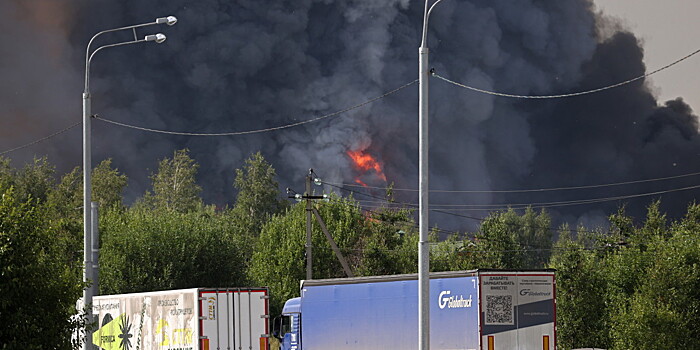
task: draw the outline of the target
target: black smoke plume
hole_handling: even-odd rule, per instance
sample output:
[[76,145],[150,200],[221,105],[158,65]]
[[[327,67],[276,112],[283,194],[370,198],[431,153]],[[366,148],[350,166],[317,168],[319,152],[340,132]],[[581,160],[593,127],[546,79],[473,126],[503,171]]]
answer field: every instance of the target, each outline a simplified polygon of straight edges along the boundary
[[[417,78],[417,62],[424,2],[403,0],[248,0],[60,1],[9,1],[0,3],[0,48],[8,48],[0,57],[0,111],[3,120],[0,143],[4,150],[79,120],[85,44],[99,30],[148,21],[168,14],[180,18],[176,26],[139,30],[139,36],[162,31],[169,37],[163,45],[143,44],[105,50],[95,57],[91,74],[94,113],[116,121],[158,129],[195,132],[241,131],[273,127],[324,115],[368,100]],[[431,79],[431,189],[488,190],[582,186],[679,175],[699,171],[698,119],[681,98],[659,104],[643,80],[596,94],[556,100],[516,100],[474,93]],[[633,34],[620,29],[604,36],[604,21],[590,0],[543,1],[539,0],[446,0],[436,7],[429,26],[430,63],[440,75],[477,87],[519,94],[545,94],[580,91],[615,83],[644,74],[643,49]],[[303,178],[311,167],[328,182],[353,183],[358,174],[346,151],[361,150],[381,160],[388,180],[400,188],[417,188],[417,84],[379,101],[333,118],[280,131],[233,137],[201,137],[169,136],[121,128],[98,121],[93,124],[95,162],[108,157],[131,178],[127,196],[131,201],[148,189],[148,172],[156,169],[158,159],[172,155],[173,150],[187,147],[201,166],[200,179],[206,201],[224,205],[234,200],[233,173],[251,153],[260,150],[277,169],[282,187],[303,188]],[[569,192],[436,194],[430,200],[436,204],[542,203],[660,191],[694,185],[695,178]],[[679,216],[698,191],[684,191],[657,196],[548,209],[561,221],[598,223],[625,201],[631,213],[639,217],[650,200],[661,196],[664,210]],[[63,171],[80,164],[80,134],[76,129],[47,143],[10,155],[17,161],[25,161],[33,154],[49,154]],[[432,221],[444,228],[473,228],[477,221],[436,213]],[[104,36],[98,45],[131,38],[130,32]],[[416,202],[415,193],[396,191],[398,201]],[[61,21],[47,25],[40,13],[60,14]],[[466,216],[483,217],[487,211],[462,212]],[[374,178],[373,187],[386,185]]]

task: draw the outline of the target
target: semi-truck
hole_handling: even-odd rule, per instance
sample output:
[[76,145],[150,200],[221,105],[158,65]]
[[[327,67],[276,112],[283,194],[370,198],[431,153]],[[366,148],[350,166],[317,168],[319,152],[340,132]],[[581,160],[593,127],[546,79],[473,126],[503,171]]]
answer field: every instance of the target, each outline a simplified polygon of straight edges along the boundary
[[[556,332],[555,319],[556,307],[554,270],[481,270],[430,273],[430,314],[429,325],[431,350],[447,349],[482,350],[509,349],[556,350]],[[418,349],[418,276],[414,274],[315,280],[301,281],[300,297],[287,300],[281,315],[273,320],[273,335],[279,339],[282,350]]]
[[211,350],[215,349],[246,350],[269,350],[269,293],[267,288],[193,288],[175,290],[113,295],[93,296],[93,316],[98,325],[89,340],[97,349],[112,350],[158,349],[167,350]]

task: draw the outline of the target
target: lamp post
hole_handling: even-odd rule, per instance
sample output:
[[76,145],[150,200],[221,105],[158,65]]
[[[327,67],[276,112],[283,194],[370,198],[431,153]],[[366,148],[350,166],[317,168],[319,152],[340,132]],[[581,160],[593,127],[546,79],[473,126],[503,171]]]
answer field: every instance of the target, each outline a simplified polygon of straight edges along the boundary
[[[83,112],[83,190],[84,194],[83,203],[84,245],[84,269],[83,282],[93,281],[92,240],[92,233],[91,192],[92,188],[91,179],[91,116],[91,99],[89,85],[89,74],[91,61],[95,54],[101,50],[107,48],[145,42],[163,43],[166,39],[166,35],[160,33],[146,36],[142,39],[138,38],[136,32],[137,28],[160,24],[174,25],[177,21],[176,16],[160,17],[152,22],[111,29],[99,32],[92,37],[87,46],[85,65],[85,84],[82,96]],[[125,30],[133,30],[134,40],[115,43],[101,46],[91,52],[90,46],[96,38],[102,34]],[[86,317],[85,339],[82,348],[87,350],[91,341],[91,333],[86,325],[92,322],[92,310],[88,310]],[[83,294],[83,302],[85,306],[91,306],[93,295],[97,292],[90,288],[85,288]]]
[[429,124],[428,120],[429,112],[429,50],[427,46],[427,29],[429,17],[435,6],[443,0],[437,0],[429,7],[430,0],[426,0],[425,5],[421,43],[419,50],[419,222],[418,265],[419,295],[418,306],[419,350],[430,350],[430,306],[429,302],[430,294],[429,265],[429,243],[428,239],[429,217]]

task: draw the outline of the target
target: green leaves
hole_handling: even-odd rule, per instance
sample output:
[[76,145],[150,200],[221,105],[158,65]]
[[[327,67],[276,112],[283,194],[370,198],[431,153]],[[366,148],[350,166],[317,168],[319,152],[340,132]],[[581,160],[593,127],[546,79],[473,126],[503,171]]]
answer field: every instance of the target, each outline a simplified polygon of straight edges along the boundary
[[126,175],[120,173],[118,169],[112,168],[112,159],[106,159],[99,164],[92,172],[92,185],[93,189],[92,200],[98,202],[102,210],[114,207],[118,207],[122,205],[122,193],[127,184],[127,179]]
[[202,201],[199,195],[201,191],[201,187],[196,184],[196,176],[199,165],[193,159],[189,157],[189,149],[174,151],[173,158],[165,158],[159,164],[158,172],[151,175],[153,193],[148,193],[144,198],[144,203],[147,207],[169,211],[184,212],[194,211],[198,209],[202,206]]
[[236,234],[229,226],[225,217],[205,212],[195,212],[181,213],[174,211],[133,208],[125,211],[111,210],[104,214],[102,219],[101,292],[106,294],[199,287],[242,286],[246,285],[242,246],[247,247],[246,238]]
[[78,325],[69,319],[76,313],[74,305],[83,287],[75,265],[66,264],[65,257],[72,254],[64,248],[74,246],[66,241],[72,238],[60,235],[44,221],[45,211],[34,201],[21,201],[16,195],[14,189],[11,187],[1,192],[0,201],[0,338],[6,348],[38,349],[57,348],[69,348],[71,331]]
[[[363,213],[358,204],[351,198],[342,198],[332,195],[330,203],[320,202],[315,204],[330,233],[356,275],[392,274],[414,272],[417,265],[417,235],[406,211],[382,209],[372,213]],[[295,204],[285,212],[274,216],[263,228],[254,251],[249,271],[250,280],[254,283],[271,287],[272,302],[271,307],[277,312],[281,310],[284,301],[299,294],[299,280],[306,279],[306,256],[305,252],[306,232],[306,203]],[[342,267],[316,221],[312,219],[312,239],[313,279],[345,277]]]
[[265,224],[273,215],[281,212],[288,206],[288,202],[280,198],[278,184],[275,178],[276,174],[274,169],[263,157],[261,153],[257,152],[247,159],[242,169],[237,169],[234,187],[239,191],[237,196],[235,205],[231,213],[235,224],[242,233],[257,237]]
[[558,342],[565,348],[578,348],[591,347],[617,349],[700,349],[700,238],[697,233],[700,225],[699,207],[694,204],[689,207],[685,218],[669,223],[656,201],[650,204],[645,221],[639,226],[622,210],[610,217],[612,235],[603,235],[580,231],[576,241],[563,235],[555,247],[555,254],[552,259],[552,267],[557,269]]

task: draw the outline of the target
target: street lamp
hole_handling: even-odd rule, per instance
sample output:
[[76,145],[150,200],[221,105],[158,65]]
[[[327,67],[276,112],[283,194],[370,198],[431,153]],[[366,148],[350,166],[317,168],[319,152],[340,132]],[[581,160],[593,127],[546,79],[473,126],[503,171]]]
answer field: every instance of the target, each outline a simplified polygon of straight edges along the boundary
[[[91,116],[91,99],[89,85],[89,74],[91,61],[95,54],[101,50],[107,48],[145,42],[163,43],[166,39],[166,35],[160,33],[153,35],[148,35],[141,39],[137,38],[136,28],[144,27],[159,24],[175,25],[177,18],[172,16],[158,18],[152,22],[111,29],[99,32],[93,36],[87,45],[85,67],[85,82],[84,91],[82,95],[83,103],[83,188],[84,195],[83,202],[84,234],[84,269],[83,282],[93,281],[92,241],[91,184]],[[94,40],[102,34],[124,30],[133,30],[134,40],[115,43],[101,46],[91,52],[90,47]],[[92,288],[84,288],[83,297],[84,306],[91,306],[93,296],[97,291]],[[86,324],[85,333],[85,339],[82,348],[87,350],[91,341],[91,334]],[[92,311],[90,310],[85,317],[88,324],[92,321]]]
[[435,6],[443,0],[437,0],[429,7],[430,0],[426,0],[425,5],[421,43],[419,50],[419,224],[418,263],[419,297],[418,304],[419,350],[430,350],[430,306],[429,302],[430,294],[429,265],[429,243],[428,239],[429,217],[429,135],[428,122],[429,110],[428,106],[429,100],[429,51],[427,47],[427,29],[429,17]]

